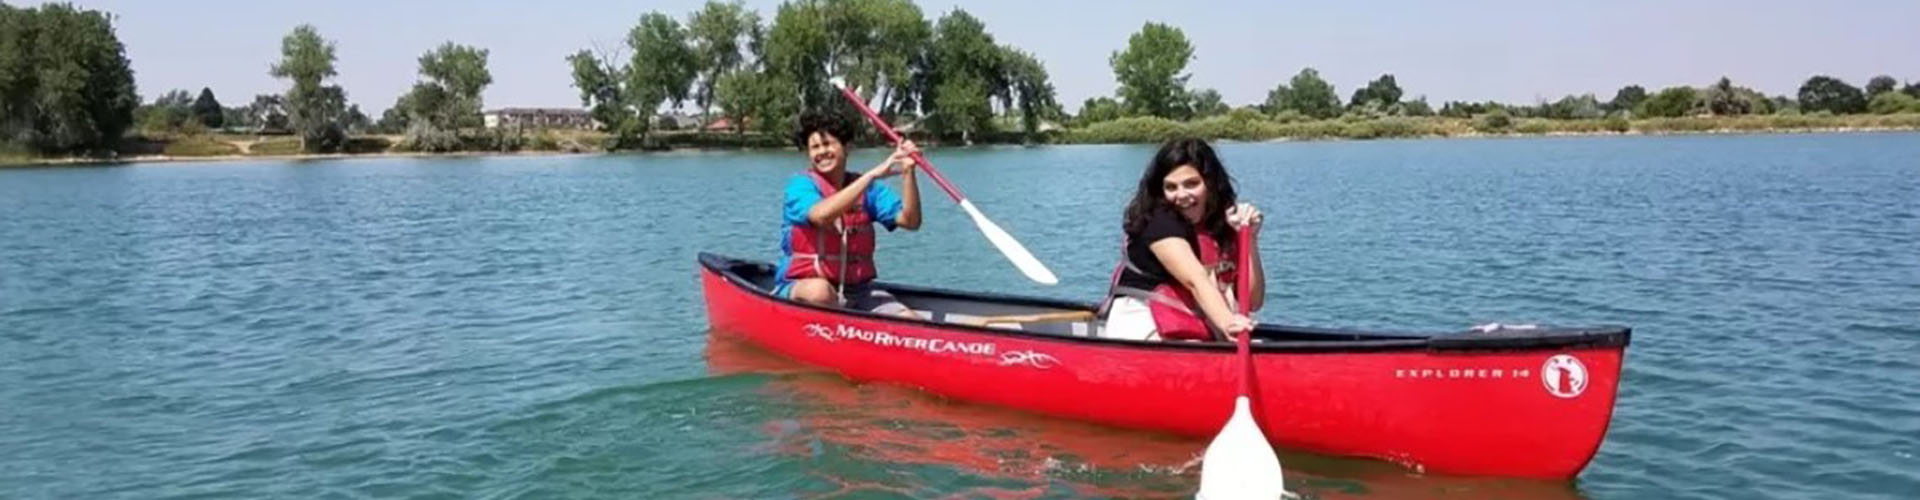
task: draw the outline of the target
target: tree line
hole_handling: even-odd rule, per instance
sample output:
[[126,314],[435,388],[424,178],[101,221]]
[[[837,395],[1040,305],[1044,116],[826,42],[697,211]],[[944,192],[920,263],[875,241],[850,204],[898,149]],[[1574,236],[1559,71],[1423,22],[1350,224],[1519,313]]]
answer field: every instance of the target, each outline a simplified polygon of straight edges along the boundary
[[[1882,114],[1920,112],[1920,83],[1899,84],[1892,76],[1874,76],[1864,89],[1827,75],[1810,76],[1794,96],[1767,96],[1750,88],[1735,86],[1727,77],[1705,87],[1673,86],[1652,94],[1638,84],[1620,88],[1611,100],[1601,101],[1592,94],[1572,95],[1550,102],[1522,105],[1493,102],[1446,102],[1436,111],[1423,96],[1409,100],[1393,74],[1385,74],[1354,90],[1347,100],[1311,66],[1271,89],[1263,102],[1238,108],[1248,114],[1260,114],[1275,118],[1330,119],[1339,117],[1440,116],[1459,118],[1482,116],[1569,119],[1746,115],[1779,113]],[[1110,60],[1119,85],[1115,97],[1093,97],[1085,100],[1075,121],[1083,125],[1129,117],[1157,117],[1178,121],[1224,115],[1234,110],[1221,102],[1218,92],[1212,89],[1188,90],[1186,66],[1194,57],[1194,48],[1179,28],[1150,22],[1130,37],[1124,50],[1114,52]]]
[[1029,53],[997,42],[981,20],[958,8],[930,21],[911,0],[796,0],[780,4],[769,23],[739,2],[710,1],[683,21],[662,12],[646,12],[618,48],[581,51],[566,57],[583,106],[623,142],[643,140],[652,127],[650,118],[661,106],[690,104],[702,114],[727,119],[735,132],[783,130],[791,116],[807,108],[850,114],[828,82],[832,76],[844,77],[888,119],[906,118],[932,135],[970,140],[974,134],[995,130],[994,118],[1008,113],[1018,118],[1018,129],[1033,135],[1044,121],[1064,116],[1044,66]]

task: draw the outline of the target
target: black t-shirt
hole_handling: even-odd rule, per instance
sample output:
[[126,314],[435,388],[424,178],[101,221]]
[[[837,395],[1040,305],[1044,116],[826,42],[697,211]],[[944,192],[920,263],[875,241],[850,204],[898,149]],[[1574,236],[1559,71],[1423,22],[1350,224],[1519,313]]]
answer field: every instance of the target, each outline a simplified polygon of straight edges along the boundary
[[1128,234],[1126,257],[1146,275],[1136,273],[1129,270],[1122,270],[1118,282],[1120,286],[1150,290],[1164,283],[1173,282],[1172,276],[1150,249],[1152,243],[1168,238],[1184,238],[1192,248],[1199,248],[1193,226],[1175,211],[1162,209],[1151,213],[1139,234]]

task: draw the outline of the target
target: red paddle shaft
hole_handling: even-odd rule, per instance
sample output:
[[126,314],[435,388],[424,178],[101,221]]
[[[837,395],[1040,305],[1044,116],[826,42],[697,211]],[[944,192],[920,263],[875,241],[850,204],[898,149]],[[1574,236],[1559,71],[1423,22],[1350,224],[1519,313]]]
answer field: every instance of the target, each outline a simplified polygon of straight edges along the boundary
[[[1237,312],[1242,315],[1249,315],[1251,308],[1252,259],[1252,236],[1250,228],[1243,227],[1237,231],[1236,262],[1236,280],[1235,287]],[[1250,381],[1252,377],[1250,358],[1250,331],[1240,333],[1237,339],[1237,354],[1243,370],[1239,386],[1239,396],[1250,396]]]
[[[894,144],[900,143],[902,139],[895,130],[866,105],[864,101],[852,89],[845,87],[839,87],[840,92],[863,113],[868,120]],[[938,186],[956,202],[964,200],[965,196],[953,185],[944,176],[934,165],[923,157],[918,151],[911,155],[925,170]]]

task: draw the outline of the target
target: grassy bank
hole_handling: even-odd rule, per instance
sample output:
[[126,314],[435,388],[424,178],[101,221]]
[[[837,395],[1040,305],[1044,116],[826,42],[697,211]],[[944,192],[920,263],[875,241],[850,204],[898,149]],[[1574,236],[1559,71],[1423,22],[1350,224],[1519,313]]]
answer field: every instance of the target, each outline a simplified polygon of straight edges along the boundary
[[[1876,115],[1805,115],[1791,114],[1633,119],[1616,118],[1572,120],[1483,116],[1474,118],[1414,117],[1345,118],[1321,120],[1279,120],[1243,113],[1184,122],[1148,117],[1122,118],[1039,135],[1039,142],[1075,144],[1155,143],[1180,136],[1245,141],[1582,135],[1873,131],[1888,130],[1920,130],[1920,113]],[[513,135],[491,133],[463,136],[459,149],[451,151],[421,151],[408,148],[404,137],[372,135],[350,137],[344,152],[326,155],[303,155],[297,137],[218,134],[136,137],[124,141],[116,158],[48,157],[11,149],[0,149],[0,166],[207,158],[390,155],[553,153],[608,151],[615,138],[598,131],[542,131]],[[654,133],[639,150],[711,149],[716,150],[789,149],[785,136],[771,134],[687,131]],[[977,144],[1019,144],[1027,138],[1019,133],[991,133],[974,136]],[[931,138],[915,138],[931,144]]]
[[1058,142],[1085,144],[1112,143],[1155,143],[1179,136],[1250,141],[1285,139],[1295,140],[1497,136],[1696,133],[1737,132],[1791,132],[1867,130],[1920,130],[1920,112],[1884,115],[1797,115],[1793,114],[1664,118],[1629,120],[1622,118],[1563,120],[1533,118],[1513,119],[1502,116],[1483,116],[1475,118],[1415,117],[1346,118],[1322,120],[1284,121],[1248,115],[1222,116],[1186,122],[1147,117],[1123,118],[1069,129]]

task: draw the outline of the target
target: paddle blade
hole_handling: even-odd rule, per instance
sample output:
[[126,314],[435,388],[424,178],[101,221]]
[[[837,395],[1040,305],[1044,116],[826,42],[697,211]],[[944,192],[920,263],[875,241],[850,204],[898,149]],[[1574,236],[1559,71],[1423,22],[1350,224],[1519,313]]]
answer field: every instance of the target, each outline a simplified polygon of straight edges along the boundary
[[973,205],[970,200],[961,199],[960,205],[990,242],[1001,252],[1029,279],[1047,285],[1053,285],[1058,283],[1057,277],[1009,233],[990,220]]
[[1283,473],[1279,459],[1252,417],[1248,398],[1243,395],[1236,398],[1234,412],[1221,431],[1209,445],[1203,456],[1200,485],[1196,498],[1204,500],[1227,500],[1250,499],[1270,500],[1282,498],[1285,494]]

